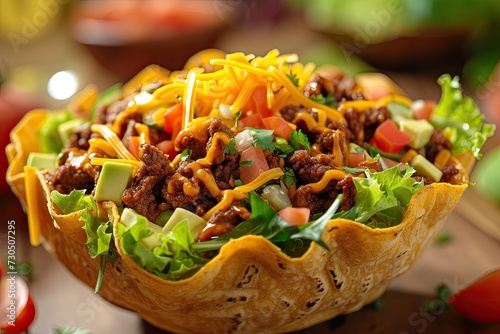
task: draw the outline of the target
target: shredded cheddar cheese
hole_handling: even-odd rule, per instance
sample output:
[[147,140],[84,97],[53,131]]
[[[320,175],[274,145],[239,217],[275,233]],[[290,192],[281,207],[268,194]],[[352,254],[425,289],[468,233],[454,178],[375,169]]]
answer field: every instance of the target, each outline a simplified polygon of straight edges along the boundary
[[117,135],[110,129],[106,126],[101,124],[92,124],[91,127],[91,131],[96,132],[102,135],[109,143],[113,148],[116,152],[120,158],[124,159],[133,160],[137,160],[127,149],[123,144]]
[[101,166],[106,162],[113,162],[120,163],[129,164],[136,168],[138,168],[141,166],[141,162],[136,160],[122,159],[117,159],[101,158],[95,157],[91,159],[91,164],[94,165]]

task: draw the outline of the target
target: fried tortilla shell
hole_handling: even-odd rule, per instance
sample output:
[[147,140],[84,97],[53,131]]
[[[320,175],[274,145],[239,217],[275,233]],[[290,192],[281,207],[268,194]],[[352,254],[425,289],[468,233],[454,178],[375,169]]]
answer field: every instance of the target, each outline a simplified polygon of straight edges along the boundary
[[[271,333],[295,331],[306,328],[341,314],[353,312],[376,299],[384,292],[391,280],[409,269],[440,230],[445,219],[455,206],[467,185],[467,176],[463,172],[461,184],[436,183],[425,186],[412,197],[402,222],[397,226],[381,229],[373,229],[357,222],[341,219],[330,220],[323,234],[324,241],[332,248],[328,251],[314,243],[301,258],[291,258],[261,236],[247,236],[233,240],[222,247],[218,255],[191,277],[178,281],[164,280],[142,269],[132,258],[121,251],[120,240],[115,227],[120,224],[118,211],[113,202],[102,202],[99,207],[100,213],[113,222],[115,240],[119,255],[113,266],[107,265],[100,295],[111,303],[135,311],[153,325],[172,332],[185,333]],[[99,259],[90,259],[78,213],[63,216],[49,198],[49,190],[41,173],[37,172],[40,183],[28,191],[36,191],[38,205],[34,208],[43,240],[42,244],[79,279],[91,287],[95,285],[99,269]],[[22,184],[23,175],[22,168],[30,151],[37,149],[37,145],[21,135],[28,127],[33,132],[40,123],[40,112],[32,112],[12,133],[14,149],[10,147],[12,160],[7,179],[22,202],[27,198]]]

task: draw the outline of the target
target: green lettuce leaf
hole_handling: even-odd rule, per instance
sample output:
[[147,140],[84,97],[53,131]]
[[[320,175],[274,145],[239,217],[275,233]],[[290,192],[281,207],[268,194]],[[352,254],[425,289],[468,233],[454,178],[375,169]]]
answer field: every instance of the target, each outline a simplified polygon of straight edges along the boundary
[[109,262],[112,266],[117,256],[117,252],[113,249],[114,247],[112,232],[113,227],[111,222],[104,222],[99,219],[97,205],[92,195],[85,195],[85,190],[74,190],[69,194],[62,194],[57,191],[52,191],[50,195],[51,199],[64,214],[68,214],[82,210],[79,220],[84,223],[83,229],[85,230],[87,236],[87,240],[86,244],[89,252],[89,256],[93,259],[100,257],[101,264],[97,282],[96,283],[95,292],[98,293],[102,284],[103,277],[106,263]]
[[491,124],[485,124],[485,118],[472,98],[463,96],[459,78],[456,76],[452,79],[448,73],[439,77],[438,82],[442,88],[442,96],[431,117],[431,121],[436,127],[441,129],[447,133],[453,146],[452,154],[457,154],[471,150],[476,158],[482,157],[480,150],[486,139],[494,134],[495,129],[495,125]]
[[129,255],[142,267],[148,271],[155,274],[160,277],[169,280],[176,280],[184,278],[193,273],[210,260],[191,250],[191,244],[194,243],[194,238],[189,228],[187,221],[182,221],[175,225],[172,230],[163,234],[156,234],[161,242],[161,246],[157,246],[151,249],[141,240],[150,236],[155,232],[148,227],[149,221],[144,216],[137,214],[135,220],[128,226],[121,224],[117,225],[117,231],[120,238],[120,243],[123,251]]
[[424,184],[421,182],[417,182],[411,177],[415,171],[412,167],[406,164],[406,168],[402,173],[398,165],[380,172],[372,173],[368,170],[365,171],[366,178],[353,178],[356,189],[355,205],[349,210],[335,215],[335,217],[340,217],[363,223],[373,227],[383,227],[394,226],[400,223],[404,215],[404,212],[413,194],[422,188]]

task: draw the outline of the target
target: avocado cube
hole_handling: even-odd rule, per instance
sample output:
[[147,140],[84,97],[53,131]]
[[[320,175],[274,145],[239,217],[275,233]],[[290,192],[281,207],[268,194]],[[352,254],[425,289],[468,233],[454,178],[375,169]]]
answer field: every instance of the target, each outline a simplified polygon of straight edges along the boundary
[[400,126],[400,123],[405,120],[409,120],[414,119],[414,117],[412,109],[408,106],[398,102],[391,102],[387,104],[387,108],[391,115],[391,119],[396,125]]
[[112,162],[108,161],[103,164],[102,168],[96,187],[94,198],[97,201],[102,201],[107,200],[112,201],[118,205],[122,205],[122,193],[127,187],[131,179],[132,170],[132,166],[129,164]]
[[[143,238],[140,240],[148,249],[152,249],[156,247],[159,247],[163,244],[159,236],[164,234],[161,227],[149,221],[148,222],[148,228],[154,232],[147,237]],[[120,220],[122,223],[128,227],[136,223],[137,219],[139,215],[133,210],[128,208],[125,208],[122,213]],[[141,217],[144,219],[146,217]]]
[[407,119],[400,122],[400,129],[410,134],[412,139],[408,145],[409,146],[415,149],[421,148],[425,146],[429,141],[433,133],[434,128],[427,120],[423,119],[415,120],[411,120]]
[[185,209],[179,207],[174,210],[174,212],[163,228],[163,231],[166,232],[171,231],[174,227],[177,224],[186,219],[189,228],[195,240],[197,239],[200,233],[206,225],[208,223],[204,219],[197,215]]
[[414,156],[410,162],[410,166],[415,168],[417,175],[424,176],[431,178],[434,182],[439,182],[443,174],[443,172],[431,162],[421,155],[419,154]]
[[27,166],[30,166],[35,167],[42,170],[46,170],[50,172],[54,172],[56,168],[56,162],[57,158],[56,154],[50,153],[33,152],[29,154],[27,161]]
[[74,129],[81,125],[81,120],[77,119],[73,119],[71,120],[70,120],[60,124],[57,129],[60,137],[63,144],[67,142],[71,137],[74,132]]

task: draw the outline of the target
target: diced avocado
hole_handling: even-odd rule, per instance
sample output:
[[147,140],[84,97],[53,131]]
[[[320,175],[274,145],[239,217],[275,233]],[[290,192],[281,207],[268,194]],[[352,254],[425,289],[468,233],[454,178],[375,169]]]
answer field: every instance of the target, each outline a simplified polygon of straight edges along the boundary
[[67,142],[70,138],[74,131],[74,129],[80,125],[82,121],[78,119],[74,119],[60,124],[57,128],[59,135],[60,138],[63,144]]
[[356,153],[364,153],[367,160],[368,159],[373,159],[370,155],[365,149],[358,145],[354,143],[349,143],[348,146],[349,152]]
[[[142,239],[141,240],[148,249],[152,249],[155,247],[159,247],[162,245],[162,241],[160,239],[160,235],[164,234],[161,227],[153,223],[148,221],[148,228],[154,231],[150,236]],[[134,210],[127,208],[125,208],[122,213],[120,221],[127,226],[129,226],[136,222],[138,214]]]
[[163,231],[166,232],[172,230],[175,225],[180,222],[184,220],[188,221],[188,226],[192,233],[196,241],[200,233],[207,223],[204,219],[193,213],[185,209],[181,208],[176,208],[174,212],[163,228]]
[[441,170],[423,156],[419,154],[412,158],[409,165],[416,169],[417,175],[424,176],[431,178],[434,182],[439,182],[443,174]]
[[155,224],[160,226],[163,227],[168,221],[172,215],[174,211],[175,210],[168,210],[161,212],[156,221]]
[[408,106],[404,104],[397,102],[391,102],[387,104],[387,108],[391,115],[391,119],[396,125],[400,126],[401,121],[414,119],[414,117],[412,109]]
[[122,193],[126,188],[130,181],[132,172],[132,166],[128,164],[112,162],[107,161],[103,165],[96,188],[94,197],[96,201],[110,200],[118,205],[122,205]]
[[432,125],[426,120],[422,119],[418,120],[405,120],[401,121],[400,125],[400,129],[410,134],[412,139],[408,145],[411,147],[416,149],[424,147],[429,141],[433,133],[434,129]]
[[54,172],[56,168],[56,164],[57,158],[56,154],[52,153],[47,153],[33,152],[29,154],[27,161],[27,166],[30,166],[49,171],[50,172]]

